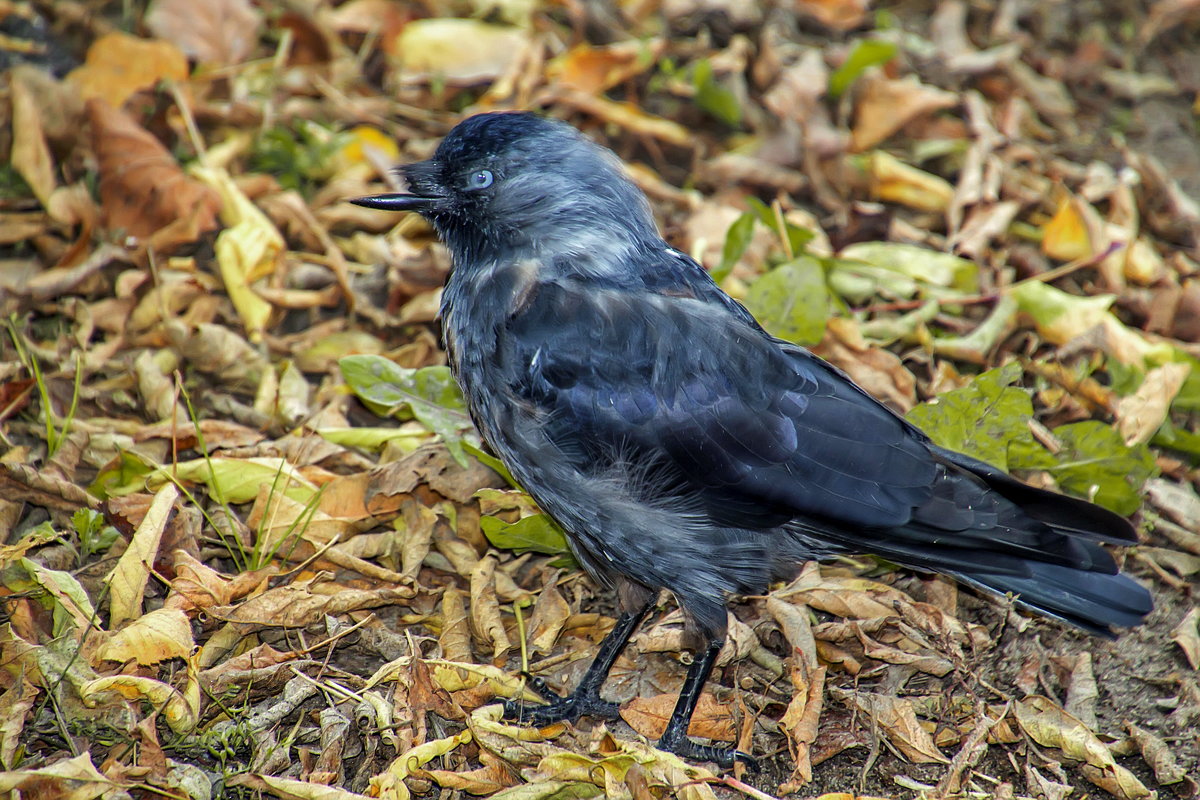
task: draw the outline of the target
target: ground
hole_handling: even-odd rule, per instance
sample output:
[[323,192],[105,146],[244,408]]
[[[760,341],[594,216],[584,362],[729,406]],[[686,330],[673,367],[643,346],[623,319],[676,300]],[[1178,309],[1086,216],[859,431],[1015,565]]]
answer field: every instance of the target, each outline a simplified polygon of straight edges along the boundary
[[[149,4],[37,2],[0,10],[7,124],[0,127],[0,429],[0,784],[25,796],[354,798],[777,797],[1196,797],[1200,770],[1200,615],[1194,591],[1200,570],[1200,435],[1200,5],[1193,0],[1023,3],[679,0],[612,3],[353,0],[306,5],[158,0]],[[523,670],[569,691],[615,618],[615,598],[580,572],[557,529],[504,476],[474,432],[446,367],[435,312],[449,257],[420,220],[357,208],[347,200],[395,187],[389,166],[424,157],[464,114],[522,107],[567,120],[624,158],[672,245],[696,257],[775,334],[811,347],[943,444],[984,458],[1037,485],[1086,496],[1132,519],[1142,543],[1113,552],[1157,603],[1144,625],[1105,640],[868,555],[806,566],[766,597],[734,599],[730,637],[691,732],[753,752],[761,771],[726,773],[653,750],[690,658],[672,598],[665,597],[617,664],[603,694],[622,704],[622,719],[532,730],[501,721],[495,700],[523,693]]]

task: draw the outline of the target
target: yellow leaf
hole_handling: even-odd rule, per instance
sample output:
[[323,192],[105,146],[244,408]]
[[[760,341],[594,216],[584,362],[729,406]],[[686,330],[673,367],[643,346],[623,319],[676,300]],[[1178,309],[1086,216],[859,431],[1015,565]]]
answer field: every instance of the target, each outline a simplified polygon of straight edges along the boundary
[[172,658],[185,658],[191,654],[195,646],[188,618],[180,609],[163,608],[147,613],[117,633],[97,650],[96,659],[124,662],[132,659],[143,665],[154,664]]
[[200,180],[217,190],[221,198],[221,218],[228,227],[219,234],[215,246],[216,256],[225,288],[239,315],[251,341],[260,341],[273,306],[253,291],[251,284],[255,281],[273,274],[286,247],[282,234],[233,182],[226,170],[207,167],[196,167],[191,171]]
[[182,81],[188,77],[187,59],[179,49],[168,42],[145,39],[121,32],[112,32],[97,39],[88,50],[85,63],[67,76],[67,80],[76,84],[83,99],[101,98],[114,108],[120,108],[134,92],[152,87],[161,80]]
[[185,733],[194,729],[197,719],[196,712],[184,694],[164,683],[150,678],[127,675],[118,675],[91,680],[79,688],[80,694],[85,705],[94,709],[104,703],[106,694],[115,693],[128,700],[143,700],[154,708],[159,709],[171,729],[177,733]]
[[954,194],[954,188],[944,179],[905,164],[886,152],[874,151],[868,157],[867,166],[871,195],[877,199],[893,202],[923,211],[942,212],[947,208]]
[[1089,219],[1096,214],[1084,200],[1072,195],[1066,195],[1061,202],[1055,214],[1043,229],[1042,251],[1050,257],[1064,261],[1070,261],[1092,257],[1096,251],[1096,225]]
[[41,116],[31,90],[24,81],[14,77],[10,82],[12,123],[12,139],[10,161],[13,167],[29,185],[38,201],[46,208],[49,204],[50,196],[57,187],[54,161],[45,138]]
[[144,518],[135,532],[128,547],[107,577],[110,588],[110,626],[114,628],[141,615],[144,593],[159,546],[164,529],[179,493],[175,485],[168,482],[158,490]]

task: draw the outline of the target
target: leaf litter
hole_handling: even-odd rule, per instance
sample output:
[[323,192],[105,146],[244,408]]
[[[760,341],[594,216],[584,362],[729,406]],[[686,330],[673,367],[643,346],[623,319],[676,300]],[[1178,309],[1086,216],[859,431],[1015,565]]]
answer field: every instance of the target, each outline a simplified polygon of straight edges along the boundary
[[[772,7],[707,0],[588,5],[502,0],[465,15],[458,4],[360,0],[266,13],[243,0],[206,4],[154,0],[139,21],[115,3],[80,17],[69,3],[6,9],[32,38],[6,43],[9,168],[0,213],[0,532],[4,602],[0,785],[77,797],[435,797],[457,792],[490,797],[1055,797],[1103,792],[1121,798],[1197,796],[1198,622],[1200,399],[1200,157],[1195,155],[1195,3],[1157,2],[1146,13],[1099,3],[975,6],[950,0],[914,7],[843,1]],[[480,446],[437,346],[436,305],[449,260],[423,223],[350,206],[345,199],[377,191],[391,164],[423,157],[464,112],[531,107],[569,120],[618,151],[652,201],[669,241],[698,258],[775,333],[813,347],[936,438],[1038,484],[1088,497],[1138,521],[1146,545],[1126,551],[1126,568],[1153,587],[1159,608],[1145,626],[1109,644],[1015,612],[1010,605],[867,557],[810,566],[765,598],[744,598],[691,732],[752,750],[765,764],[761,775],[721,776],[650,748],[680,687],[681,618],[666,602],[617,663],[604,694],[622,704],[622,720],[530,729],[500,720],[498,698],[536,700],[522,673],[570,689],[613,622],[611,600],[581,575],[558,531]]]

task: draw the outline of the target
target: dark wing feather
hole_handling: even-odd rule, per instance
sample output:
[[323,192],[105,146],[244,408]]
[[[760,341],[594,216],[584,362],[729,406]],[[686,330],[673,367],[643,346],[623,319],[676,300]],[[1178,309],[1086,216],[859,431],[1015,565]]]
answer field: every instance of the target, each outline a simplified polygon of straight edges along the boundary
[[915,510],[929,499],[939,468],[922,434],[863,393],[845,377],[806,352],[771,339],[746,315],[705,299],[587,286],[563,279],[540,284],[509,324],[510,363],[529,364],[513,391],[545,412],[551,438],[564,450],[603,468],[606,458],[646,459],[666,466],[664,489],[697,498],[717,523],[773,527],[795,516],[823,519],[839,525],[887,528],[907,524]]

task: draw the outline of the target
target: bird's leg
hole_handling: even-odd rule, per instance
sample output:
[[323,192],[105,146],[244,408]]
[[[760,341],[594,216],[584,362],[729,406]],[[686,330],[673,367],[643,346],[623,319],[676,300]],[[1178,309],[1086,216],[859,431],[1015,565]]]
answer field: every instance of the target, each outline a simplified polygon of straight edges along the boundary
[[504,704],[504,718],[541,726],[564,720],[573,722],[584,716],[592,716],[615,720],[619,716],[617,704],[602,699],[598,693],[613,665],[636,629],[649,612],[654,602],[647,602],[636,612],[622,611],[614,627],[602,642],[596,656],[577,687],[569,695],[562,697],[554,695],[541,679],[534,679],[529,687],[548,700],[548,704],[539,706],[525,704],[520,700],[507,700]]
[[704,686],[712,670],[719,652],[724,644],[723,640],[712,640],[690,666],[673,712],[664,732],[656,744],[658,748],[692,760],[714,762],[722,767],[732,767],[735,761],[741,761],[757,771],[757,761],[750,755],[734,748],[699,744],[687,737],[687,731],[696,706]]

